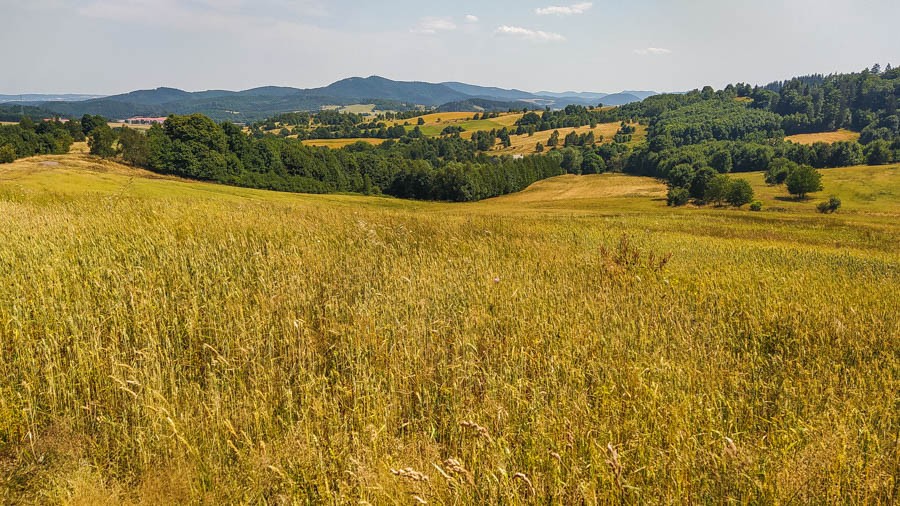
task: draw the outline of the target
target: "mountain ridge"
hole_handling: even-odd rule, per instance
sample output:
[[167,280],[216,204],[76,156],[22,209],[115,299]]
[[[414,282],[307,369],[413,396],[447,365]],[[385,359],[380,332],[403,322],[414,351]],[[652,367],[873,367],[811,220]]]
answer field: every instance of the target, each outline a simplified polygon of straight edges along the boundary
[[443,106],[463,107],[469,104],[480,109],[484,104],[491,108],[509,105],[513,108],[563,108],[569,105],[595,106],[599,103],[616,106],[642,100],[642,96],[625,92],[614,94],[583,92],[545,92],[533,93],[520,90],[475,85],[458,82],[431,83],[422,81],[396,81],[379,76],[344,78],[324,87],[303,89],[287,87],[267,86],[238,91],[214,90],[191,92],[169,87],[131,91],[123,94],[102,97],[86,96],[78,100],[42,100],[14,102],[42,107],[60,115],[77,116],[85,114],[97,114],[116,119],[123,119],[134,116],[164,116],[170,114],[202,113],[216,120],[239,121],[254,121],[285,112],[320,110],[324,106],[345,106],[355,104],[375,104],[379,110],[409,110],[421,107],[439,109]]

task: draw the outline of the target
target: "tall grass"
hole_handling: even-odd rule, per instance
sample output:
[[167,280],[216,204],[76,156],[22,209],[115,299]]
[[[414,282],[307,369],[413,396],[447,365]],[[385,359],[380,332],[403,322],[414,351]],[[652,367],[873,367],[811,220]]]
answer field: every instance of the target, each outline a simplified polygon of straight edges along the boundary
[[55,193],[4,185],[0,198],[0,503],[256,503],[485,504],[542,502],[570,504],[622,502],[891,503],[900,499],[900,348],[898,226],[850,226],[837,217],[751,215],[743,212],[655,212],[599,216],[557,209],[551,214],[518,211],[514,205],[417,206],[322,198],[259,200],[179,196],[137,196],[128,191]]

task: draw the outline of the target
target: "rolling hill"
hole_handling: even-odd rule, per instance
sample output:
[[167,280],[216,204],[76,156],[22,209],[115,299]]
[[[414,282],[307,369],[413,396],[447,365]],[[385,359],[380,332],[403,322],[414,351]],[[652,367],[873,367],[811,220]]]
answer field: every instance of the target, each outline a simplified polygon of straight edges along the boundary
[[171,88],[140,90],[114,96],[74,100],[56,100],[38,101],[31,103],[57,114],[72,117],[96,113],[116,120],[134,116],[162,116],[170,114],[201,113],[219,121],[252,122],[286,112],[318,110],[325,106],[346,106],[360,103],[375,104],[378,110],[409,110],[421,106],[443,110],[500,110],[526,108],[561,108],[571,104],[580,105],[621,105],[641,101],[641,96],[628,93],[607,94],[603,93],[577,93],[573,92],[537,94],[514,89],[510,90],[454,82],[438,83],[395,81],[376,76],[364,78],[357,77],[341,80],[324,87],[309,89],[299,89],[287,87],[264,87],[241,91],[216,90],[192,92]]
[[767,503],[821,503],[840,495],[862,504],[890,504],[895,497],[898,354],[900,344],[897,168],[887,167],[824,170],[825,186],[846,201],[846,213],[817,215],[813,202],[781,202],[755,172],[750,179],[766,203],[766,211],[665,207],[666,186],[654,179],[616,174],[558,177],[536,183],[523,192],[472,204],[433,203],[348,195],[301,195],[244,189],[159,176],[83,155],[28,158],[0,167],[0,388],[0,497],[10,504],[413,503],[413,495],[431,504],[531,504],[546,496],[577,504],[666,503],[698,497],[724,503],[736,497]]

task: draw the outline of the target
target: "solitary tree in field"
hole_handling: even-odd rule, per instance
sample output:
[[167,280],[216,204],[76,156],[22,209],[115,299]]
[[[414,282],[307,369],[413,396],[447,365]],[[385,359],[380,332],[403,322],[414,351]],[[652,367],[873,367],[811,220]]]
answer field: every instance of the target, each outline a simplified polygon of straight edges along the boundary
[[733,206],[740,207],[753,201],[754,195],[754,190],[748,181],[744,179],[737,179],[730,182],[726,198],[726,200]]
[[810,166],[806,165],[801,165],[790,172],[785,181],[789,193],[799,199],[805,199],[809,193],[820,192],[823,188],[821,180],[822,176],[817,170]]

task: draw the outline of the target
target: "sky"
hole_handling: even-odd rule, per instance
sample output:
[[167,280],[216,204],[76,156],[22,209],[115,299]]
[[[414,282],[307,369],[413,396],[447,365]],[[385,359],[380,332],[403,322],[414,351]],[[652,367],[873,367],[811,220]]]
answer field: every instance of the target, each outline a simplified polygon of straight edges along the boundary
[[624,90],[680,91],[739,82],[760,84],[804,74],[858,71],[876,63],[900,65],[900,40],[897,35],[899,0],[633,0],[629,1],[489,0],[0,0],[0,47],[4,47],[0,77],[0,94],[35,93],[78,93],[109,94],[167,86],[193,91],[212,89],[242,90],[260,86],[319,87],[347,77],[377,75],[398,80],[439,82],[454,81],[527,90],[616,92]]

